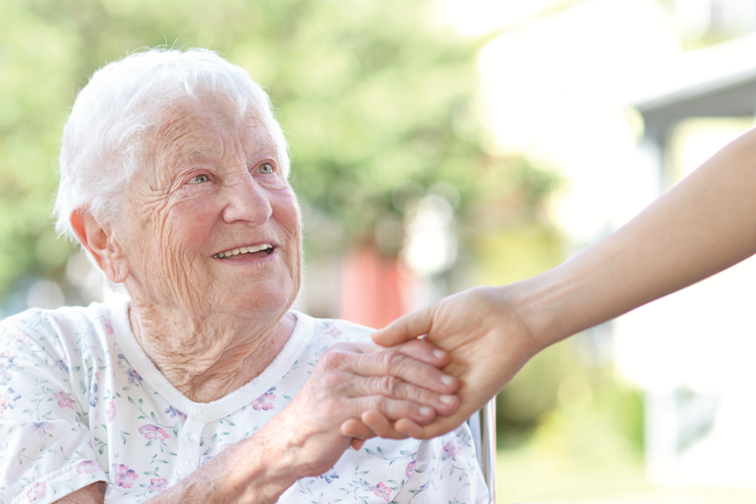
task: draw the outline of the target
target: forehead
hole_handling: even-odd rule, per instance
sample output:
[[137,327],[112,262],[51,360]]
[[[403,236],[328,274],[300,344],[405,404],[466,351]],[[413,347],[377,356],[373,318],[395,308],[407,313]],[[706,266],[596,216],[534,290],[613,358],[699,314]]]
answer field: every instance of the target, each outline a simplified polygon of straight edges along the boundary
[[160,155],[200,157],[218,155],[229,152],[229,148],[233,146],[232,150],[240,148],[249,153],[260,152],[275,156],[276,146],[271,134],[260,113],[250,101],[242,115],[236,104],[223,94],[202,93],[196,99],[188,97],[176,101],[162,113],[156,125],[152,138],[153,154]]

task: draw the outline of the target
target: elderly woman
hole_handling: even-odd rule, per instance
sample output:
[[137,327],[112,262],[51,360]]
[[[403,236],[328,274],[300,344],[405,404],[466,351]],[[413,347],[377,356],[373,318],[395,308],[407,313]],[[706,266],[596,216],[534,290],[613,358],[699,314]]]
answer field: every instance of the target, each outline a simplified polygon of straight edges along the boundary
[[47,311],[31,309],[0,324],[0,502],[287,502],[483,502],[488,500],[466,426],[431,441],[371,439],[364,444],[340,433],[342,424],[369,438],[359,420],[366,413],[392,420],[407,418],[420,425],[457,410],[456,380],[439,370],[449,363],[449,356],[420,340],[396,349],[376,351],[367,329],[340,320],[319,320],[289,310],[300,288],[301,264],[300,218],[296,198],[287,181],[289,167],[285,139],[271,112],[267,96],[242,69],[207,51],[153,50],[129,56],[98,71],[79,95],[64,130],[60,161],[61,180],[57,202],[58,230],[76,238],[111,282],[123,284],[130,296],[120,301]]

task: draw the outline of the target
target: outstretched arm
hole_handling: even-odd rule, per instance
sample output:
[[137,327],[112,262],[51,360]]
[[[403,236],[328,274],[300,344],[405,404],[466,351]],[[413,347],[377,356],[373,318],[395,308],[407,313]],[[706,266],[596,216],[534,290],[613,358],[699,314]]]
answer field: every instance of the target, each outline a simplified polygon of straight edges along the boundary
[[[578,332],[618,316],[644,304],[688,286],[729,267],[756,253],[756,130],[751,130],[722,149],[697,170],[615,233],[553,270],[519,283],[501,287],[472,289],[444,299],[426,309],[404,316],[373,336],[380,345],[390,345],[426,334],[428,339],[451,354],[452,362],[445,370],[461,379],[459,393],[462,407],[452,416],[438,419],[422,428],[406,418],[396,421],[395,428],[420,439],[434,437],[457,426],[502,388],[534,354],[548,346]],[[373,412],[363,415],[363,421],[379,434],[390,429],[385,419]]]

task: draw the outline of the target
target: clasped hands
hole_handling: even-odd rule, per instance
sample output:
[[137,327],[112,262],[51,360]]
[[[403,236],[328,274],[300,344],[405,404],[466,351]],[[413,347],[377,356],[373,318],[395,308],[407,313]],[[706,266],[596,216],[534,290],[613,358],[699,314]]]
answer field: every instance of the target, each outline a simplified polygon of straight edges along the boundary
[[[387,438],[400,439],[408,437],[406,433],[395,430],[394,422],[401,419],[414,425],[420,426],[430,424],[438,415],[449,416],[457,410],[459,402],[455,394],[460,384],[456,378],[442,371],[450,362],[449,355],[424,339],[414,339],[391,348],[385,348],[374,345],[358,345],[349,349],[339,347],[338,352],[349,351],[361,352],[365,356],[364,367],[349,371],[361,373],[371,373],[369,377],[359,376],[353,383],[353,390],[370,395],[361,397],[363,407],[355,410],[358,415],[343,422],[340,428],[341,435],[351,438],[351,446],[356,449],[360,448],[366,439],[376,436]],[[332,358],[340,359],[335,354]]]
[[332,467],[349,446],[359,449],[366,439],[379,435],[396,439],[407,438],[405,434],[392,430],[392,422],[403,419],[422,426],[431,422],[439,415],[450,415],[458,409],[459,401],[455,394],[459,385],[459,380],[441,370],[450,363],[450,356],[423,339],[415,339],[389,348],[384,348],[371,343],[340,342],[333,345],[320,357],[308,380],[289,405],[265,427],[280,446],[276,453],[286,454],[289,459],[286,464],[297,478],[320,475]]
[[431,306],[400,318],[389,326],[373,335],[373,339],[384,347],[369,344],[341,343],[333,346],[322,356],[308,381],[287,409],[289,418],[300,419],[296,425],[288,422],[280,427],[296,431],[292,445],[302,456],[304,474],[316,475],[328,470],[350,444],[358,450],[366,439],[376,436],[398,439],[409,437],[428,439],[449,432],[460,425],[500,390],[528,360],[547,345],[534,336],[520,315],[516,286],[503,289],[486,287],[471,289],[443,299]]

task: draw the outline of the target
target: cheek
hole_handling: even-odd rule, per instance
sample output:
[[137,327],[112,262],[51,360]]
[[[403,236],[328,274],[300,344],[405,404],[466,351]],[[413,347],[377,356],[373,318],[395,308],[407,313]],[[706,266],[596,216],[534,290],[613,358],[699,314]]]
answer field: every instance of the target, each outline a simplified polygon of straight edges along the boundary
[[180,256],[193,255],[201,250],[212,232],[214,225],[215,210],[212,205],[197,203],[190,204],[179,204],[173,207],[166,219],[161,238],[158,242],[159,251],[162,255],[163,249],[167,249]]
[[292,191],[290,189],[274,194],[271,200],[275,218],[278,223],[288,234],[295,235],[298,240],[301,221],[297,199]]
[[281,209],[276,219],[278,223],[283,229],[294,247],[298,249],[301,247],[300,238],[300,215],[296,205],[291,205]]

